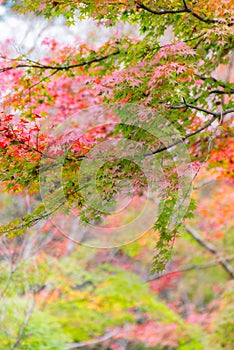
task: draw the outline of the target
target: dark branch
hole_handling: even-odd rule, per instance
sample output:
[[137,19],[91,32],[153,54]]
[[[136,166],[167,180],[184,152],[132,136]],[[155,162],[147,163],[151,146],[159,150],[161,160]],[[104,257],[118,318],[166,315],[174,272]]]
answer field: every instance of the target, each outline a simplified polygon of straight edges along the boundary
[[209,127],[214,121],[220,117],[230,113],[234,113],[234,108],[225,110],[226,111],[218,112],[213,112],[200,107],[195,106],[184,101],[185,103],[179,106],[169,106],[169,108],[174,109],[190,108],[193,109],[203,112],[207,114],[213,115],[213,117],[206,123],[201,127],[194,131],[186,135],[180,139],[176,141],[170,145],[161,147],[150,153],[145,155],[145,156],[149,156],[162,152],[171,148],[181,143],[187,139],[201,132]]
[[148,7],[142,3],[140,2],[138,2],[137,5],[137,7],[142,9],[146,10],[146,11],[156,15],[174,14],[175,14],[188,12],[185,9],[185,8],[180,9],[176,10],[167,9],[165,10],[159,10],[161,11],[154,10]]
[[219,264],[222,266],[232,279],[234,279],[234,270],[231,265],[228,264],[227,260],[223,257],[221,255],[217,248],[208,242],[207,242],[200,236],[198,232],[196,232],[193,228],[189,226],[185,226],[186,231],[197,241],[197,243],[203,247],[212,254],[216,256],[218,259]]
[[185,0],[183,0],[183,1],[185,12],[190,13],[192,16],[205,23],[220,23],[220,21],[219,20],[209,19],[208,18],[206,19],[194,12],[189,8]]
[[[183,3],[184,7],[180,9],[175,10],[171,9],[160,10],[158,11],[150,8],[142,3],[137,1],[137,8],[139,8],[145,10],[150,13],[157,15],[176,14],[187,13],[204,23],[210,24],[219,23],[226,23],[226,21],[219,19],[217,19],[205,18],[195,12],[189,7],[188,6],[185,0],[183,0]],[[229,26],[233,25],[232,21],[231,23],[228,23]]]
[[192,109],[194,109],[201,112],[205,113],[209,115],[217,116],[217,112],[213,112],[208,110],[201,107],[196,106],[191,104],[188,104],[184,99],[184,103],[180,105],[176,106],[170,105],[167,106],[171,109],[181,109],[188,108],[188,107]]
[[202,76],[198,74],[195,74],[195,76],[204,81],[210,79],[208,80],[213,80],[213,82],[218,84],[221,87],[228,89],[230,89],[230,87],[223,81],[218,80],[215,78],[211,76],[207,77]]
[[[14,137],[10,137],[12,135],[9,135],[9,138],[11,138],[12,141],[17,142],[25,147],[30,151],[38,153],[45,158],[54,159],[56,159],[56,157],[53,157],[46,154],[39,150],[38,147],[36,148],[32,146],[31,146],[28,144],[23,140],[18,138],[14,131],[13,127],[11,126],[10,125],[10,129]],[[1,133],[1,129],[0,131]]]
[[51,70],[60,71],[67,70],[75,68],[83,67],[83,66],[92,64],[93,63],[97,63],[107,59],[120,53],[120,49],[110,54],[97,58],[96,58],[71,65],[59,66],[43,65],[39,62],[33,63],[31,64],[23,63],[16,65],[5,67],[0,69],[0,73],[15,69],[24,68],[32,68],[46,70]]
[[216,94],[225,95],[225,94],[227,95],[234,94],[234,89],[232,89],[228,91],[222,90],[218,90],[218,89],[216,90],[212,90],[208,93],[211,95],[212,94]]
[[[221,258],[205,264],[195,265],[191,265],[183,267],[179,269],[178,269],[163,273],[164,274],[157,274],[152,276],[147,279],[147,283],[148,282],[155,280],[161,279],[161,278],[176,274],[193,271],[194,270],[199,270],[211,268],[221,263],[221,259],[224,259],[224,257]],[[227,262],[233,261],[234,260],[234,256],[233,255],[229,257],[225,257],[225,260]]]

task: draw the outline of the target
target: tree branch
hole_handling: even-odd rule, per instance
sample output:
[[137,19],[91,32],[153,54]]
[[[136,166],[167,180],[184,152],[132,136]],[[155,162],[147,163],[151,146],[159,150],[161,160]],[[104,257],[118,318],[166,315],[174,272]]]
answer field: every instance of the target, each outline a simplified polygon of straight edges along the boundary
[[[56,199],[56,204],[54,207],[47,209],[45,206],[44,211],[43,211],[38,215],[34,217],[33,216],[28,220],[27,220],[21,224],[14,226],[12,226],[9,224],[2,226],[0,224],[0,236],[4,234],[7,234],[11,232],[16,230],[25,229],[35,225],[36,224],[41,220],[43,219],[47,219],[49,217],[57,211],[67,203],[67,200],[62,191],[62,195],[60,199],[59,197],[53,199]],[[73,195],[77,193],[88,186],[87,185],[86,183],[84,186],[69,193],[69,195]],[[61,193],[59,189],[59,194]],[[35,210],[37,209],[36,207]]]
[[159,11],[155,10],[152,9],[148,7],[142,3],[141,2],[137,2],[137,6],[138,8],[146,10],[146,11],[156,15],[174,14],[175,14],[188,12],[184,9],[186,8],[179,9],[177,10],[173,10],[169,9]]
[[16,230],[25,229],[30,227],[34,225],[41,220],[49,217],[53,214],[65,204],[67,202],[64,200],[56,206],[50,211],[45,211],[40,215],[33,217],[25,223],[20,224],[9,228],[7,224],[5,229],[1,229],[1,225],[0,228],[0,236],[4,234],[7,234],[11,232]]
[[195,106],[191,104],[189,104],[185,102],[185,103],[179,106],[171,106],[168,108],[175,109],[180,109],[189,107],[189,108],[193,109],[209,114],[213,115],[213,117],[206,123],[201,127],[194,131],[186,135],[180,139],[168,146],[164,146],[159,148],[154,151],[150,152],[152,153],[145,154],[145,156],[149,156],[160,153],[173,147],[181,143],[187,139],[199,133],[209,127],[214,121],[220,117],[230,113],[234,113],[234,108],[225,110],[226,111],[218,112],[213,112],[200,107]]
[[30,64],[23,63],[16,65],[0,68],[0,73],[15,69],[24,68],[32,68],[46,70],[51,70],[60,71],[67,70],[75,68],[77,68],[94,63],[100,62],[107,59],[120,53],[120,52],[119,48],[118,50],[110,54],[97,58],[81,62],[76,64],[64,66],[58,66],[44,65],[39,62],[37,62]]
[[225,82],[217,79],[215,77],[209,76],[209,77],[198,75],[200,74],[194,74],[195,76],[204,81],[210,79],[208,80],[213,80],[214,83],[218,83],[219,86],[225,88],[229,88]]
[[225,94],[227,95],[234,94],[234,89],[230,89],[229,91],[220,90],[216,89],[217,90],[211,90],[209,93],[209,95],[214,94],[226,95]]
[[220,253],[215,246],[210,243],[205,241],[199,234],[198,232],[191,227],[189,226],[185,226],[186,231],[197,241],[197,243],[203,247],[212,254],[216,256],[218,259],[218,263],[222,266],[232,279],[234,279],[234,270],[231,265],[228,264],[227,260],[223,257],[222,257]]
[[201,112],[205,113],[209,115],[212,115],[217,118],[218,117],[222,115],[223,116],[227,114],[232,113],[234,112],[234,108],[232,108],[219,112],[213,112],[204,108],[196,106],[192,104],[187,103],[185,100],[186,99],[183,99],[184,103],[180,105],[176,106],[171,105],[171,107],[169,104],[169,108],[174,109],[178,109],[189,108],[194,109]]
[[91,346],[101,342],[107,341],[108,340],[119,333],[120,329],[118,328],[109,332],[102,336],[97,338],[94,340],[84,341],[71,344],[67,346],[67,348],[68,350],[75,349],[87,346]]
[[[159,10],[161,11],[154,10],[143,4],[142,2],[138,1],[137,2],[137,7],[141,9],[145,10],[150,13],[157,15],[176,14],[187,13],[204,23],[210,24],[219,23],[226,23],[226,21],[218,19],[205,18],[195,12],[189,7],[188,6],[185,0],[183,0],[183,3],[184,7],[180,9],[175,10],[171,9]],[[231,22],[227,24],[230,26],[234,24]]]
[[[222,257],[220,258],[205,264],[195,265],[186,266],[179,269],[174,270],[167,272],[164,273],[160,275],[158,274],[152,276],[147,279],[147,282],[160,279],[164,277],[170,276],[175,274],[187,272],[194,270],[199,270],[211,268],[221,263],[221,260],[224,259],[224,257]],[[233,255],[229,257],[225,257],[225,261],[227,262],[232,261],[234,261],[234,255]]]
[[[56,159],[56,157],[53,157],[46,154],[39,150],[39,149],[29,145],[30,144],[28,144],[23,140],[18,138],[14,131],[13,127],[10,124],[10,129],[12,133],[15,138],[11,137],[10,136],[12,135],[9,135],[9,138],[13,141],[18,142],[18,143],[23,145],[23,146],[27,147],[28,150],[34,152],[38,153],[45,158],[54,159]],[[1,129],[0,131],[1,133]]]
[[20,343],[24,333],[25,329],[27,326],[30,320],[31,316],[32,315],[35,304],[35,299],[33,299],[33,302],[29,306],[27,311],[26,312],[25,319],[19,331],[17,338],[15,342],[11,347],[10,350],[12,350],[17,349]]

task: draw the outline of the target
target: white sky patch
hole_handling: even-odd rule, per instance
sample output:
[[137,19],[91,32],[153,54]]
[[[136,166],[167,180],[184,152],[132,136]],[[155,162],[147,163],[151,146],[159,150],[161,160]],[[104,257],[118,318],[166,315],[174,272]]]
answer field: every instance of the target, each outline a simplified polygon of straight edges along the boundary
[[54,39],[61,43],[74,45],[75,40],[79,39],[92,47],[97,48],[110,38],[112,37],[117,38],[118,36],[122,37],[123,35],[138,36],[137,28],[125,23],[119,23],[114,27],[110,28],[106,28],[103,26],[97,26],[94,21],[90,19],[79,21],[77,20],[75,24],[69,27],[65,26],[65,22],[62,16],[50,20],[46,20],[41,17],[37,17],[32,14],[25,16],[15,13],[1,5],[0,6],[0,42],[2,43],[9,38],[14,39],[16,54],[29,53],[31,59],[38,59],[44,55],[47,49],[41,42],[46,38]]

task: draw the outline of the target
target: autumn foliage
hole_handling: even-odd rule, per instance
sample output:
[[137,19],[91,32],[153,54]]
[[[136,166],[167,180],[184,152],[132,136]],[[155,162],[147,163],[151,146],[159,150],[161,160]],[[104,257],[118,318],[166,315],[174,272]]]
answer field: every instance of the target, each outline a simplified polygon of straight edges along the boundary
[[[25,1],[4,2],[10,8],[5,16],[17,16],[30,23],[38,18],[47,26],[39,34],[33,46],[21,48],[19,42],[11,37],[0,42],[0,142],[1,180],[0,303],[2,311],[0,333],[0,349],[82,349],[142,350],[231,349],[233,342],[233,260],[233,183],[234,179],[233,104],[233,1],[226,0],[172,1],[60,1]],[[50,37],[46,31],[57,22],[64,36]],[[81,34],[82,22],[90,35],[84,40]],[[65,40],[72,31],[73,35],[69,44]]]

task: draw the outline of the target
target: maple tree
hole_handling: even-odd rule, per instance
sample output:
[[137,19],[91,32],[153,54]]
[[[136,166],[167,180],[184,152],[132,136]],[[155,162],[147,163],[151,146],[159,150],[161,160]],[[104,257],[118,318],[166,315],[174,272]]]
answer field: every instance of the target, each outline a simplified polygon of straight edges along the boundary
[[[149,109],[138,111],[139,119],[133,126],[125,126],[129,121],[124,113],[112,111],[117,114],[119,122],[117,133],[123,134],[126,139],[136,141],[143,139],[142,143],[157,161],[168,159],[175,163],[170,152],[175,154],[183,141],[192,149],[191,162],[198,166],[208,158],[211,140],[218,132],[220,141],[230,133],[226,129],[230,124],[230,116],[233,112],[232,101],[222,96],[230,96],[234,92],[231,83],[213,78],[212,73],[219,64],[227,64],[231,59],[232,37],[232,3],[225,1],[226,9],[216,2],[189,4],[172,2],[165,8],[164,3],[155,5],[132,1],[124,3],[101,2],[91,4],[83,2],[36,2],[32,4],[26,1],[16,7],[24,12],[30,10],[48,17],[63,14],[70,24],[76,16],[83,18],[89,16],[106,26],[113,26],[119,21],[126,21],[138,25],[141,36],[136,38],[126,37],[112,38],[99,48],[92,48],[81,42],[78,48],[65,46],[61,47],[54,39],[42,42],[51,48],[50,56],[35,61],[25,55],[10,59],[7,47],[3,48],[1,70],[3,105],[5,111],[10,109],[11,114],[3,112],[1,121],[3,138],[1,142],[3,158],[6,169],[2,174],[8,189],[20,191],[25,188],[38,190],[39,163],[44,155],[50,163],[57,153],[46,155],[46,147],[56,142],[53,136],[41,130],[41,119],[46,119],[52,129],[75,111],[94,104],[110,102],[137,103]],[[117,132],[111,129],[103,130],[98,129],[89,135],[75,136],[68,135],[68,131],[57,140],[64,147],[69,144],[69,149],[66,156],[67,166],[66,182],[63,191],[71,202],[78,199],[78,208],[85,207],[84,199],[74,178],[78,173],[72,174],[71,167],[80,167],[83,157],[89,157],[89,151],[101,137],[103,141]],[[159,253],[155,258],[155,267],[162,270],[168,258],[177,228],[168,230],[172,214],[174,212],[181,180],[175,169],[171,172],[167,170],[176,165],[170,164],[163,167],[163,171],[168,174],[165,183],[166,190],[162,200],[164,209],[160,211],[155,226],[160,232],[160,237],[157,247]],[[2,232],[19,231],[56,211],[64,205],[61,197],[61,191],[57,188],[53,195],[45,199],[51,202],[47,209],[42,204],[30,216],[17,220],[8,227],[3,227]],[[178,132],[180,137],[172,138],[171,143],[158,137],[147,137],[144,131],[135,129],[143,125],[143,129],[155,127],[161,129],[160,133]],[[92,208],[86,208],[80,213],[84,221],[102,216],[106,213]],[[116,183],[121,177],[118,171],[112,174],[113,180],[105,197],[106,202],[117,190]],[[168,27],[172,27],[173,39],[171,43],[160,46],[160,39]],[[132,168],[129,162],[122,160],[119,166],[125,177],[132,176]],[[226,161],[222,162],[222,155],[217,151],[211,158],[212,166],[220,165],[226,168]],[[106,177],[111,178],[105,168],[100,179],[100,188],[107,187]],[[131,181],[136,189],[144,189],[147,181],[141,176],[141,181]],[[163,116],[167,122],[173,125],[173,131],[162,128],[165,121],[159,121],[155,114]],[[51,110],[52,105],[58,107],[56,113]],[[228,176],[232,178],[232,166],[228,171]],[[185,164],[187,160],[182,158],[180,162]],[[60,201],[57,209],[53,204]],[[77,128],[77,134],[81,133],[82,129]],[[116,119],[109,117],[109,123]],[[132,114],[137,111],[125,111]],[[140,170],[134,169],[136,175]],[[88,95],[84,99],[83,92]],[[74,129],[69,133],[75,133]],[[187,25],[183,26],[185,20]]]
[[[59,344],[72,343],[92,347],[87,338],[101,336],[107,328],[121,327],[117,335],[110,333],[111,341],[103,337],[104,346],[123,350],[122,341],[127,341],[130,348],[145,342],[144,347],[186,349],[187,345],[195,349],[208,347],[222,337],[217,329],[218,319],[206,323],[196,311],[191,311],[187,321],[169,309],[173,307],[154,300],[154,293],[170,295],[172,281],[180,281],[182,271],[192,271],[199,261],[201,269],[221,267],[221,279],[234,277],[231,252],[226,241],[232,234],[230,198],[229,190],[233,185],[233,78],[232,74],[233,56],[233,2],[228,0],[216,1],[114,1],[24,1],[14,4],[13,9],[24,14],[29,12],[47,19],[62,16],[71,27],[77,19],[92,18],[99,27],[115,28],[113,35],[100,45],[88,44],[79,39],[68,45],[51,38],[44,38],[40,43],[41,53],[28,52],[18,54],[11,39],[1,43],[0,77],[1,89],[0,147],[1,169],[0,178],[3,190],[18,197],[29,195],[30,210],[15,216],[10,222],[1,223],[0,233],[7,242],[7,254],[11,256],[10,244],[16,244],[14,259],[20,258],[20,240],[27,237],[27,229],[38,231],[42,241],[49,237],[46,257],[41,254],[37,263],[43,277],[38,286],[32,279],[29,265],[25,264],[24,269],[30,276],[29,286],[23,291],[18,283],[22,278],[22,271],[15,274],[12,290],[6,289],[11,296],[16,297],[20,294],[34,296],[38,313],[31,325],[39,321],[45,305],[49,316],[58,320],[55,326],[64,331],[64,338],[58,339]],[[116,268],[107,262],[109,255],[101,250],[94,253],[94,265],[85,261],[80,272],[85,271],[85,278],[74,283],[74,276],[67,266],[85,258],[79,250],[74,252],[74,262],[69,256],[69,238],[79,244],[98,246],[120,246],[136,239],[145,231],[150,216],[156,233],[153,246],[147,241],[120,248]],[[30,338],[30,322],[14,334],[17,340],[12,343],[7,335],[1,335],[6,348],[22,346],[22,334],[26,332],[26,348],[38,338]],[[208,252],[198,261],[190,261],[186,253],[188,234]],[[204,198],[206,192],[196,195],[196,187],[204,179],[220,181],[213,200]],[[168,265],[177,236],[182,233],[184,237],[179,258],[168,272],[159,275]],[[143,287],[136,275],[143,276],[140,265],[145,263],[150,271],[147,253],[153,261],[153,274],[149,280],[150,290]],[[126,216],[121,213],[108,218],[118,203],[118,194],[132,197]],[[188,225],[182,225],[183,219],[190,218],[195,205],[190,199],[193,184],[198,208],[191,222],[202,232],[201,236]],[[127,225],[142,209],[147,202],[148,217],[143,210],[140,222],[122,232],[118,227]],[[76,318],[84,318],[84,323],[77,334],[77,323],[72,321],[72,311],[79,303]],[[201,345],[199,339],[209,327],[214,328],[214,334]],[[134,29],[127,36],[121,29],[126,22]],[[198,323],[196,335],[192,335],[190,323]],[[74,215],[79,218],[79,232],[77,237]],[[133,323],[127,333],[123,326],[126,322]],[[139,257],[140,262],[135,265],[130,256]],[[217,248],[210,243],[210,239],[218,239]],[[230,311],[226,322],[231,329]],[[113,238],[108,232],[117,227]],[[19,308],[25,308],[25,302],[19,301]],[[154,196],[146,196],[149,187]],[[229,305],[230,301],[224,292],[225,302]],[[101,264],[101,271],[95,266],[95,262]],[[214,294],[203,297],[211,300]],[[221,68],[221,76],[214,73]],[[80,223],[89,224],[87,230]],[[60,345],[49,345],[52,350]],[[42,201],[37,197],[41,190]],[[152,321],[157,313],[162,315]],[[211,253],[215,260],[208,260]],[[188,260],[188,266],[180,266]],[[5,275],[3,284],[9,279]],[[167,331],[172,335],[166,339]]]

